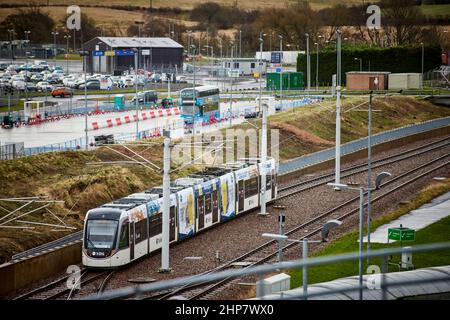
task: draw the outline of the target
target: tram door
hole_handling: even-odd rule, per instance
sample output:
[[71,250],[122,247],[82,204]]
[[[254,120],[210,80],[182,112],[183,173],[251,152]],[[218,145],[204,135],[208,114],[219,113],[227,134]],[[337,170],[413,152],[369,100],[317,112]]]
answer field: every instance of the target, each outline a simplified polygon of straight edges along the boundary
[[175,206],[171,206],[170,209],[170,237],[169,241],[171,242],[171,241],[175,240],[176,222],[175,214],[176,209]]
[[218,191],[216,190],[214,190],[212,194],[212,200],[213,208],[212,215],[213,215],[212,219],[213,223],[219,222],[218,221],[218,216],[219,212],[218,203]]
[[130,261],[134,259],[134,253],[135,235],[135,222],[131,222],[129,225],[130,228],[129,233],[130,237],[129,235],[130,246],[129,244],[130,252]]
[[274,199],[276,195],[275,192],[277,181],[276,182],[277,178],[277,176],[278,175],[274,174],[272,175],[271,176],[271,185],[272,195],[272,199]]
[[204,228],[204,197],[203,195],[198,197],[198,229],[200,230]]
[[244,180],[242,180],[238,182],[238,212],[242,212],[244,209],[245,192],[244,187]]

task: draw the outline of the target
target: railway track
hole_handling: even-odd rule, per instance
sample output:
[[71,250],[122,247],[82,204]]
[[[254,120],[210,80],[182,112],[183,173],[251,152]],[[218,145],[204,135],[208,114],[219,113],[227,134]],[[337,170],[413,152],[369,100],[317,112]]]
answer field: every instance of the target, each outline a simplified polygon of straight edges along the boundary
[[[82,293],[77,290],[69,290],[65,284],[70,276],[68,275],[15,298],[18,299],[70,299]],[[214,292],[219,288],[227,284],[229,280],[215,284],[205,283],[193,285],[187,285],[183,287],[168,291],[156,293],[143,299],[169,299],[184,293],[191,293],[190,298],[197,299],[204,297]],[[223,265],[202,274],[220,271],[230,268],[236,263],[251,260],[250,266],[264,262],[276,255],[278,248],[275,251],[272,247],[277,245],[276,241],[270,241]],[[373,161],[373,168],[375,168],[408,159],[419,155],[446,147],[450,145],[450,138],[445,138],[424,146],[420,146],[415,148]],[[329,173],[314,178],[283,187],[279,189],[280,194],[277,201],[294,195],[306,190],[326,184],[334,179],[334,173]],[[303,231],[302,237],[314,235],[317,233],[304,233],[305,228],[309,227],[334,213],[338,210],[358,200],[360,197],[356,197],[332,209],[327,211],[287,232],[286,235],[295,236],[296,232]],[[82,286],[95,281],[103,277],[97,289],[97,293],[103,292],[108,282],[112,277],[115,272],[112,271],[97,273],[90,272],[83,270],[80,278]],[[406,176],[448,157],[450,155],[445,155],[407,172],[388,181],[386,184],[390,184]],[[342,170],[342,177],[346,177],[363,172],[367,171],[367,164],[361,164]],[[388,191],[383,197],[389,194],[395,191]],[[377,197],[372,200],[373,202],[381,199]],[[72,237],[68,240],[73,241],[77,238]],[[256,255],[266,255],[262,258]],[[59,241],[57,245],[61,245],[61,241]],[[44,249],[49,250],[48,245]],[[286,245],[285,250],[290,248]],[[448,165],[447,161],[443,166]],[[345,219],[347,216],[340,217]],[[38,252],[35,249],[33,253]],[[436,168],[431,171],[437,170]]]
[[[390,156],[375,160],[372,163],[374,168],[378,167],[399,161],[408,159],[418,155],[445,147],[450,145],[450,138],[447,137],[424,146],[421,146],[398,153]],[[32,257],[69,244],[81,241],[83,232],[82,229],[72,234],[15,255],[11,259],[12,262],[18,261]],[[329,182],[333,181],[334,173],[329,173],[307,180],[298,182],[291,185],[279,188],[279,194],[277,200],[289,197],[298,193],[304,191],[323,185]],[[357,173],[363,172],[367,169],[367,164],[360,164],[350,168],[346,168],[341,171],[341,177],[344,178]]]
[[[450,154],[446,154],[405,172],[383,183],[381,187],[393,186],[392,188],[372,198],[372,204],[384,198],[406,186],[450,164]],[[240,262],[247,262],[248,264],[244,269],[268,262],[278,254],[278,241],[272,240],[257,247],[216,269],[205,272],[208,273],[227,269]],[[320,234],[323,220],[328,218],[333,215],[338,211],[350,205],[359,201],[359,196],[356,196],[333,208],[322,213],[310,220],[304,223],[299,225],[284,234],[290,237],[310,238]],[[183,297],[192,300],[206,298],[225,286],[235,279],[233,278],[227,278],[215,283],[202,283],[190,286],[189,285],[175,289],[168,293],[158,295],[160,299],[166,299],[175,297],[183,294]],[[336,218],[342,221],[351,217],[359,212],[359,207],[352,209]],[[435,166],[397,185],[393,184],[412,175],[433,165]],[[284,252],[299,244],[296,243],[289,243],[282,248]],[[376,194],[383,191],[383,189],[372,193]],[[436,165],[440,161],[445,161],[443,163]],[[365,208],[368,203],[364,203]]]
[[[422,154],[442,148],[446,147],[450,145],[450,138],[445,138],[427,145],[414,148],[392,155],[372,161],[372,169],[415,157]],[[304,191],[320,186],[325,185],[326,183],[334,181],[334,171],[308,180],[298,182],[288,186],[280,188],[277,200],[289,197],[298,193]],[[352,175],[367,171],[367,163],[364,163],[357,165],[341,170],[341,179]]]
[[73,276],[73,274],[69,274],[49,283],[34,289],[28,292],[14,298],[14,300],[48,300],[61,299],[70,300],[81,293],[83,293],[83,287],[97,280],[102,279],[96,291],[99,294],[104,291],[106,284],[111,278],[115,271],[105,271],[97,272],[89,271],[81,268],[79,280],[78,278],[80,290],[76,289],[78,286],[68,284],[69,278]]

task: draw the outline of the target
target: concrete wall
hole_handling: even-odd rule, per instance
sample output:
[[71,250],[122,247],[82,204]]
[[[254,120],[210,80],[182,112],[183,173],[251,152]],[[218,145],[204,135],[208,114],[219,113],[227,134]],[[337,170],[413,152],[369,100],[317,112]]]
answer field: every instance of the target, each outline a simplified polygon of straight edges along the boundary
[[389,74],[389,82],[388,80],[389,86],[388,84],[389,89],[395,90],[404,89],[416,89],[420,88],[421,84],[422,75],[419,73],[399,73],[395,74]]
[[41,255],[28,259],[14,263],[7,263],[0,266],[0,296],[4,296],[20,288],[35,282],[46,278],[57,273],[65,270],[70,265],[75,265],[81,263],[81,255],[82,245],[81,241],[71,245],[51,251]]

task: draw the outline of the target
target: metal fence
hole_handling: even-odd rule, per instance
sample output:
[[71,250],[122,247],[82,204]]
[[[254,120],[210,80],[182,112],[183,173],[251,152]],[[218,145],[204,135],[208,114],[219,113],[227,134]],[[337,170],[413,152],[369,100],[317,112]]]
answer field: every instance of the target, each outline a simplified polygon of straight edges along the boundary
[[[262,279],[265,274],[277,273],[281,270],[303,269],[304,273],[311,267],[315,266],[326,265],[342,262],[362,260],[369,258],[381,257],[382,261],[381,271],[380,292],[380,298],[384,300],[388,297],[388,288],[405,284],[421,284],[425,279],[419,278],[412,280],[403,280],[392,282],[388,281],[386,275],[388,257],[394,255],[409,253],[417,253],[432,252],[450,249],[450,242],[441,243],[429,244],[412,247],[406,247],[375,250],[362,253],[351,253],[289,261],[278,263],[260,265],[239,270],[229,270],[167,280],[154,283],[111,290],[97,295],[92,295],[82,298],[82,300],[98,300],[123,298],[133,296],[140,297],[145,293],[149,293],[167,290],[188,285],[203,284],[228,279],[240,278],[244,276],[257,276]],[[289,296],[289,299],[304,299],[323,296],[338,292],[354,292],[366,289],[361,284],[338,290],[326,289],[320,292],[313,293],[309,294],[307,290],[296,296]],[[449,281],[449,276],[447,275],[442,277],[438,277],[433,280],[426,279],[427,282],[434,281]],[[264,297],[264,291],[263,282],[261,281],[258,290]],[[283,299],[282,295],[279,299]]]
[[3,145],[0,145],[0,160],[9,160],[24,156],[24,143],[22,142],[20,143],[11,143]]
[[[372,136],[372,145],[376,145],[385,142],[394,140],[411,135],[443,127],[450,125],[450,117],[449,117],[426,121],[419,124],[415,124],[400,128],[380,133]],[[335,159],[335,148],[333,147],[328,149],[311,154],[310,154],[281,163],[279,167],[279,174],[285,174],[309,166],[330,160]],[[341,155],[344,155],[356,152],[367,148],[368,144],[368,139],[366,137],[341,145]]]

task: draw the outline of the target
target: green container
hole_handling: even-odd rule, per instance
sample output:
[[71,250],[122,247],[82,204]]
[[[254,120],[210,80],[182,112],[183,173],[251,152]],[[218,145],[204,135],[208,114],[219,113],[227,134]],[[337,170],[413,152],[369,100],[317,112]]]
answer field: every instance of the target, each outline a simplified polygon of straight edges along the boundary
[[[282,75],[283,86],[282,89],[285,90],[304,90],[304,77],[303,72],[283,72]],[[280,73],[267,73],[267,81],[266,88],[268,91],[275,90],[280,90]]]

